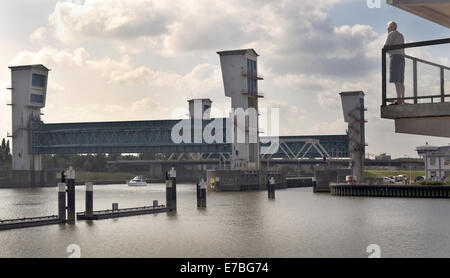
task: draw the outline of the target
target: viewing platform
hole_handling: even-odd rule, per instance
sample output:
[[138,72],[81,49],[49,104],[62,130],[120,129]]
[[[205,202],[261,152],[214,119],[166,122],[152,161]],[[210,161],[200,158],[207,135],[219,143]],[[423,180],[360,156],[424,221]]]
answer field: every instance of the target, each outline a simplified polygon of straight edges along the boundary
[[[411,48],[427,46],[441,45],[450,43],[450,38],[437,40],[426,41],[386,46],[382,49],[382,93],[381,118],[387,119],[391,119],[395,121],[395,132],[400,133],[446,137],[450,137],[450,101],[448,101],[450,94],[446,92],[446,82],[445,77],[450,69],[450,67],[407,55],[405,55],[405,60],[412,62],[412,96],[408,96],[408,86],[406,86],[404,100],[406,104],[393,104],[398,100],[397,97],[387,98],[387,54],[390,50]],[[422,75],[418,77],[418,64],[429,66],[439,71],[439,80],[433,80],[438,84],[439,94],[429,94],[432,88],[427,85],[426,91],[422,88],[419,89],[419,85]]]

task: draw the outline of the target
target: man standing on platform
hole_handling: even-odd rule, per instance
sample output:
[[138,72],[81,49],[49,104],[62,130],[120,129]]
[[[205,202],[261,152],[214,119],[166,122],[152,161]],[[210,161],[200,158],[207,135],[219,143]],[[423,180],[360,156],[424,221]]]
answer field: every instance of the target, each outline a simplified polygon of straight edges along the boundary
[[[397,101],[393,104],[404,104],[405,91],[404,82],[405,60],[405,53],[404,49],[396,49],[388,51],[390,58],[390,77],[389,82],[394,83],[396,88],[397,96]],[[397,25],[394,21],[390,21],[387,26],[388,36],[386,41],[385,46],[391,45],[395,45],[404,44],[404,38],[402,34],[397,31]]]

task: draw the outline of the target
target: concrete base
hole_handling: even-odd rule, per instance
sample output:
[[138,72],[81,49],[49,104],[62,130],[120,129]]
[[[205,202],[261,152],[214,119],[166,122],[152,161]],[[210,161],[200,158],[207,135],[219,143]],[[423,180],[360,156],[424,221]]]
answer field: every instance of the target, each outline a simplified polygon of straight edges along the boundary
[[415,104],[393,105],[381,106],[381,118],[389,119],[410,118],[435,117],[450,116],[450,102],[445,102],[443,103],[423,103]]
[[395,132],[400,133],[423,135],[446,137],[450,137],[450,103],[429,103],[415,104],[395,105],[381,106],[381,118],[391,119],[395,119]]
[[400,133],[432,136],[445,137],[450,137],[450,116],[442,116],[438,117],[411,118],[403,118],[395,120],[395,132]]
[[57,186],[56,171],[47,171],[49,170],[43,171],[22,171],[12,170],[9,175],[10,179],[2,180],[0,183],[0,187],[7,188],[19,188],[24,187],[22,188],[33,187],[42,187]]
[[352,170],[347,168],[343,169],[316,169],[314,174],[316,182],[315,186],[313,188],[313,192],[316,193],[330,193],[330,183],[332,182],[337,183],[345,181],[345,177],[352,174]]
[[[286,188],[286,183],[284,173],[280,170],[248,170],[238,169],[234,170],[228,169],[207,170],[207,181],[209,185],[209,189],[215,191],[240,191],[263,190],[267,189],[267,176],[274,177],[275,181],[275,188]],[[217,177],[220,180],[217,182]]]

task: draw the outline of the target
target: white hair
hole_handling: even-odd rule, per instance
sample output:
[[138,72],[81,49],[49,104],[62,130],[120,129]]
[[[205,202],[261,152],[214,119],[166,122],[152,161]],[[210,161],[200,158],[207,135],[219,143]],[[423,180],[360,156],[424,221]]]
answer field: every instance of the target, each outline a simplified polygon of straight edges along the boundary
[[397,23],[393,21],[391,21],[387,23],[388,27],[392,27],[394,29],[392,30],[397,30]]

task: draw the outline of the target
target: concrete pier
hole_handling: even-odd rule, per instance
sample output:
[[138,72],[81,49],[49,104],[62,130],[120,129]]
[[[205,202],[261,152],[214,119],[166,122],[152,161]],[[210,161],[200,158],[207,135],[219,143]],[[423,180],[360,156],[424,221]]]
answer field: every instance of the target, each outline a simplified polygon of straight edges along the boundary
[[225,191],[242,191],[263,190],[267,190],[267,178],[270,176],[275,178],[275,186],[277,189],[286,188],[286,183],[285,174],[280,170],[272,170],[268,169],[264,170],[240,169],[216,169],[216,170],[207,170],[207,181],[209,184],[210,189],[220,192]]
[[314,174],[315,179],[315,183],[313,189],[313,193],[330,193],[330,183],[337,183],[345,181],[345,177],[352,174],[352,169],[347,168],[335,169],[329,169],[324,167],[322,168],[316,168]]
[[132,216],[150,214],[168,212],[170,208],[168,208],[163,205],[156,206],[148,206],[140,207],[109,210],[93,211],[92,216],[89,216],[84,212],[77,213],[77,220],[97,220],[115,218]]
[[169,172],[166,173],[166,204],[167,208],[171,211],[175,211],[177,210],[176,187],[176,171],[173,167]]
[[58,215],[61,222],[64,223],[66,220],[66,184],[64,183],[58,183]]
[[197,184],[197,207],[200,208],[206,208],[206,196],[207,188],[206,183],[202,178],[199,184]]
[[272,177],[271,177],[267,180],[268,198],[271,199],[275,199],[275,179]]
[[12,219],[4,220],[0,220],[0,230],[5,230],[22,228],[40,226],[56,224],[58,224],[62,223],[59,216],[55,215],[50,216],[34,217],[30,218]]
[[351,185],[345,184],[338,184],[336,185],[330,185],[331,195],[338,196],[350,196],[373,197],[394,197],[417,198],[450,198],[450,186],[404,185],[371,185],[355,184]]
[[309,187],[314,187],[316,183],[315,180],[315,178],[311,177],[287,177],[286,180],[286,187],[289,188]]
[[85,208],[85,213],[86,217],[93,217],[93,183],[86,183],[86,189]]
[[67,179],[67,221],[72,222],[76,221],[75,220],[75,180],[73,179]]

